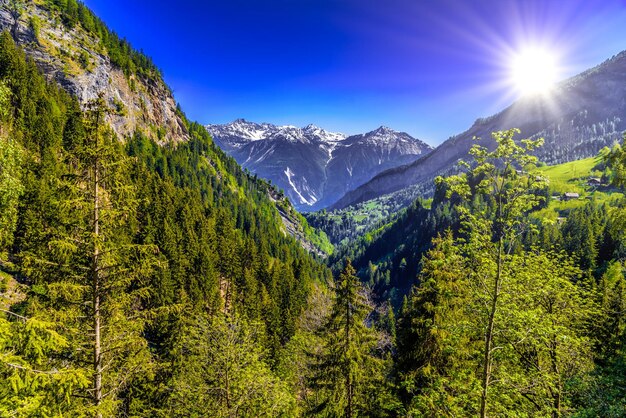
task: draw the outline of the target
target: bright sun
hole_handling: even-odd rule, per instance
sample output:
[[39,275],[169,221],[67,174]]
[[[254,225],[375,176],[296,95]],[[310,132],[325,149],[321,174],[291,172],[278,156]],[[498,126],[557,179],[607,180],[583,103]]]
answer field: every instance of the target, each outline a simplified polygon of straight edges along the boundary
[[511,82],[520,95],[529,95],[544,94],[548,93],[558,80],[558,68],[555,57],[555,54],[540,48],[530,48],[517,52],[512,58],[510,62],[510,72]]

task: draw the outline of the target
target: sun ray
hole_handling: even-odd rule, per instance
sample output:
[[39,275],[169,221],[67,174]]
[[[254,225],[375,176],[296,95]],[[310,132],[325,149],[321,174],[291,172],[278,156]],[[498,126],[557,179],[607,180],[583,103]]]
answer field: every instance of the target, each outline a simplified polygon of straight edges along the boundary
[[559,79],[559,69],[555,53],[539,47],[528,47],[512,55],[510,62],[510,77],[509,81],[518,94],[524,96],[529,95],[548,94],[555,85]]

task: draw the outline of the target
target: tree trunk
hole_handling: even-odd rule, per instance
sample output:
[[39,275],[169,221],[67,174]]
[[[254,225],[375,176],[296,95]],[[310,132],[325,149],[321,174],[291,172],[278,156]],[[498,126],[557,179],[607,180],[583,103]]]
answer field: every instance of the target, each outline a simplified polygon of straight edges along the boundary
[[[93,388],[94,390],[93,398],[95,406],[98,407],[102,401],[102,364],[101,341],[101,318],[100,303],[101,281],[99,265],[100,265],[100,245],[99,241],[100,237],[99,218],[99,172],[97,152],[98,146],[98,138],[99,116],[97,113],[95,127],[95,143],[96,155],[93,165],[93,236],[94,243],[92,265],[92,284],[93,298],[94,350],[93,364],[94,374]],[[97,412],[96,417],[101,418],[102,414]]]
[[486,333],[485,336],[484,359],[482,382],[481,407],[480,416],[483,418],[487,418],[487,411],[488,389],[490,383],[492,362],[492,353],[493,335],[495,320],[495,316],[497,309],[497,304],[501,285],[502,273],[503,240],[501,237],[498,244],[497,265],[497,269],[494,286],[494,291],[492,297]]

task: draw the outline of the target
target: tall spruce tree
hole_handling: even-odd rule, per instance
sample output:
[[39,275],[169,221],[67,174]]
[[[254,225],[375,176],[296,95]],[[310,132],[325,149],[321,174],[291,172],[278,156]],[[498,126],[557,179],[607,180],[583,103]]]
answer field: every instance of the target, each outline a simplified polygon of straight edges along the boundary
[[128,176],[130,160],[122,155],[121,144],[107,127],[104,120],[109,108],[100,96],[88,104],[83,122],[85,135],[72,137],[71,152],[67,154],[61,169],[66,171],[53,184],[52,193],[47,193],[45,198],[54,218],[47,221],[47,238],[42,245],[31,246],[21,253],[25,274],[35,284],[33,290],[36,294],[29,298],[29,309],[35,312],[45,312],[53,322],[61,324],[62,334],[68,341],[64,356],[89,377],[90,389],[77,388],[74,393],[73,413],[88,413],[99,417],[114,415],[120,406],[117,397],[140,374],[150,370],[151,362],[146,340],[142,336],[146,317],[142,312],[143,302],[149,295],[146,278],[154,269],[157,263],[155,246],[133,244],[133,234],[137,228],[134,219],[137,203]]
[[455,242],[451,230],[433,240],[433,248],[424,256],[418,286],[413,289],[403,308],[398,325],[398,347],[395,366],[402,397],[411,416],[457,416],[477,414],[479,403],[476,395],[480,387],[480,381],[474,372],[479,343],[470,332],[473,320],[469,306],[471,301],[467,260],[463,255],[459,243]]
[[376,336],[374,330],[366,325],[366,320],[372,309],[366,301],[362,287],[349,259],[335,284],[335,296],[331,313],[323,333],[325,347],[317,362],[313,379],[313,387],[320,392],[321,400],[312,412],[338,417],[371,416],[383,412],[375,409],[374,392],[378,389],[384,392],[384,386],[382,378],[382,361],[374,355]]

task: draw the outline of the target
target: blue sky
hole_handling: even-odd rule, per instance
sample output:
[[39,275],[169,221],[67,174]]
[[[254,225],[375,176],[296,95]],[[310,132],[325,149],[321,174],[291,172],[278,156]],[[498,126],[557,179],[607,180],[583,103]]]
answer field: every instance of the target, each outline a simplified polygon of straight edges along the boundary
[[202,123],[225,123],[241,117],[253,121],[304,126],[309,123],[350,134],[368,131],[382,125],[407,132],[434,145],[468,128],[476,118],[487,116],[502,109],[516,98],[507,80],[510,56],[524,47],[539,45],[553,51],[560,65],[560,76],[565,78],[598,64],[626,48],[626,0],[620,0],[322,0],[224,0],[220,1],[106,0],[84,0],[86,4],[113,29],[151,57],[162,70],[177,99],[189,117]]

